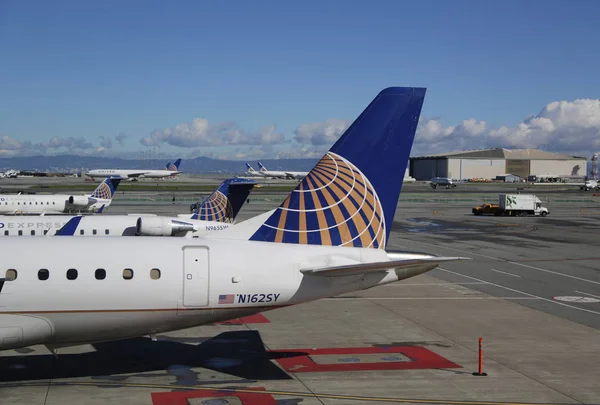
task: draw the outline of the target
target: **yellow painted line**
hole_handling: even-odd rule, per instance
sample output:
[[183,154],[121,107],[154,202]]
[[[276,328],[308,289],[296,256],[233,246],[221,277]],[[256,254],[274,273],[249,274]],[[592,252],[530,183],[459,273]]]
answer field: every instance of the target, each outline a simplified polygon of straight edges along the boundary
[[[246,388],[232,388],[199,386],[175,385],[168,385],[133,383],[115,382],[81,382],[71,381],[69,382],[51,382],[50,386],[54,385],[67,386],[93,386],[91,387],[108,386],[138,388],[147,388],[173,390],[174,388],[181,389],[186,389],[192,391],[213,391],[237,393],[278,395],[293,396],[328,399],[398,403],[433,404],[462,405],[556,405],[559,404],[543,403],[511,402],[477,401],[473,401],[424,399],[416,399],[402,398],[341,395],[321,393],[310,393],[291,391],[261,390]],[[21,383],[17,382],[12,384],[8,383],[0,384],[0,387],[23,386],[41,386],[48,387],[48,383],[38,382],[27,382]]]

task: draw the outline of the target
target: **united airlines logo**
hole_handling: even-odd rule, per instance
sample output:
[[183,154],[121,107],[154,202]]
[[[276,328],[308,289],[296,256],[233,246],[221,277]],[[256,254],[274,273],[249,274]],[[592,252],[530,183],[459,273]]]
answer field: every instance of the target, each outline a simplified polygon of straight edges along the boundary
[[172,163],[168,166],[168,170],[171,171],[176,171],[178,170],[174,163]]
[[276,242],[338,246],[384,248],[386,240],[384,215],[381,203],[372,185],[366,177],[353,163],[334,153],[328,152],[309,174],[266,222],[260,228],[251,239]]
[[111,199],[112,194],[109,185],[104,182],[99,185],[99,187],[93,192],[92,197],[99,199]]
[[202,205],[197,216],[199,220],[219,222],[230,223],[233,221],[233,210],[230,202],[226,195],[219,191],[217,191],[208,197],[208,198]]

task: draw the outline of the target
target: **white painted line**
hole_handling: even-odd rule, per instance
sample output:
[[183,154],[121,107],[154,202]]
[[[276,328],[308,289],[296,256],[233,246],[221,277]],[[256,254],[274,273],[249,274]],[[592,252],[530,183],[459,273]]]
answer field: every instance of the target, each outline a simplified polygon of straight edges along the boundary
[[496,269],[492,269],[490,270],[496,272],[501,273],[506,275],[510,275],[511,276],[520,278],[521,276],[515,274],[502,271]]
[[[418,243],[442,249],[447,249],[469,254],[477,256],[481,256],[498,261],[520,266],[544,272],[582,281],[587,282],[594,284],[600,285],[600,282],[578,277],[566,274],[524,264],[507,260],[480,254],[469,251],[432,244],[416,241],[411,241],[407,239],[400,238],[414,243]],[[390,244],[391,246],[395,246],[394,244]]]
[[508,263],[528,268],[557,275],[570,278],[575,279],[589,283],[600,285],[600,282],[595,281],[566,274],[549,270],[536,267],[515,262],[510,261],[506,262]]
[[[472,255],[484,257],[498,261],[504,261],[506,260],[502,259],[495,257],[485,255],[472,252],[473,251],[469,251],[453,248],[447,247],[440,245],[432,244],[416,241],[406,239],[402,238],[398,238],[401,239],[409,241],[407,242],[417,243],[433,247],[457,251],[463,253],[467,253]],[[389,245],[401,248],[399,245],[395,245],[390,243]]]
[[371,297],[373,298],[365,297],[346,297],[334,298],[336,297],[325,298],[322,300],[501,300],[499,299],[506,300],[511,300],[515,299],[520,300],[536,300],[541,299],[536,297],[506,297],[484,296],[479,296],[475,297]]
[[484,282],[454,282],[432,283],[407,283],[397,282],[390,284],[384,286],[387,287],[393,287],[416,286],[438,286],[459,285],[475,285],[488,284]]
[[584,292],[576,290],[575,291],[575,292],[586,295],[593,297],[598,298],[600,299],[600,296]]
[[485,282],[490,285],[491,285],[511,291],[516,292],[528,296],[533,297],[552,303],[585,312],[594,313],[592,314],[600,315],[600,312],[595,311],[587,309],[577,307],[560,302],[550,299],[545,298],[518,290],[514,289],[501,285],[490,282],[470,276],[438,267],[438,269],[447,272],[457,275],[463,276],[463,277],[475,280]]

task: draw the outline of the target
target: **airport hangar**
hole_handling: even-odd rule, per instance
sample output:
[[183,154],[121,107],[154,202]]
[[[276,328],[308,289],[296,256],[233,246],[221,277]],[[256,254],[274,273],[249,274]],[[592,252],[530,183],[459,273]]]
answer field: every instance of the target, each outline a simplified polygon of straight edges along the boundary
[[525,179],[532,175],[552,177],[585,177],[587,172],[587,158],[531,149],[517,149],[493,148],[492,149],[472,150],[415,157],[410,157],[410,175],[418,180],[428,180],[434,177],[450,178],[455,180],[472,179],[494,179],[498,176],[513,174]]

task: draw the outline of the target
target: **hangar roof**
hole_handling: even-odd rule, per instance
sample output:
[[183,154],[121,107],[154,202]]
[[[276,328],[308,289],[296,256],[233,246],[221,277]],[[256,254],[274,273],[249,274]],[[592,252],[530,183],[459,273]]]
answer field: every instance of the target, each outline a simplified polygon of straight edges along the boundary
[[415,157],[411,157],[411,159],[424,159],[447,158],[485,159],[529,160],[560,160],[587,159],[584,157],[580,157],[552,152],[548,152],[535,149],[517,149],[495,148],[490,149],[468,150],[446,153],[428,155]]

